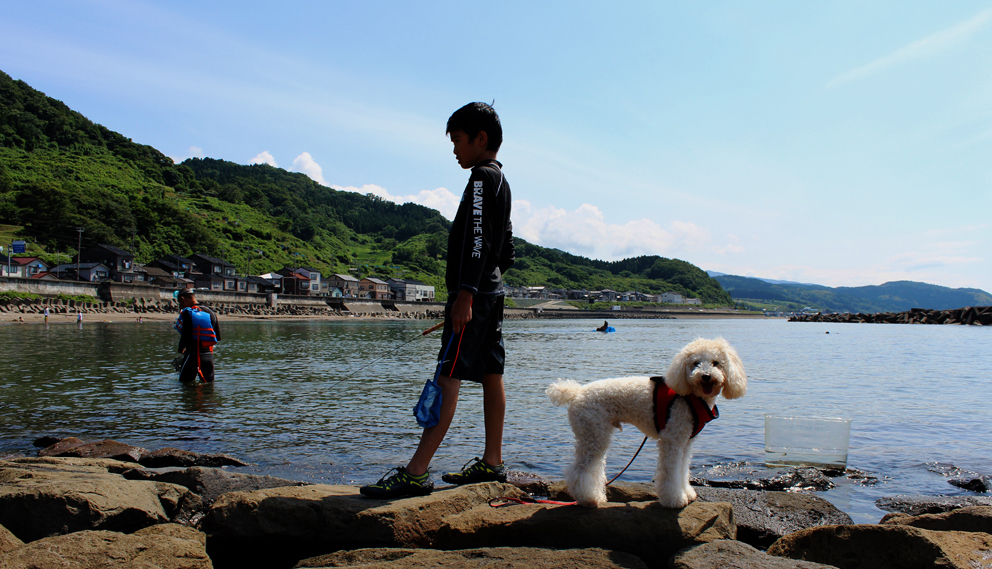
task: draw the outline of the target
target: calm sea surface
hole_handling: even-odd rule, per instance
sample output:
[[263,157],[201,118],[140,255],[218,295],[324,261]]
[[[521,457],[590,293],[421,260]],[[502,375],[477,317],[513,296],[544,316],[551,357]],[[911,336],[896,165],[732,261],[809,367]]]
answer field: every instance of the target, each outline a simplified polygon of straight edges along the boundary
[[[420,432],[411,413],[425,379],[433,374],[440,333],[396,349],[432,323],[420,321],[353,321],[304,323],[222,322],[224,341],[217,347],[217,382],[213,385],[181,386],[170,366],[178,336],[168,323],[116,324],[0,325],[0,453],[36,453],[30,442],[42,435],[76,436],[88,440],[111,438],[148,448],[172,446],[199,452],[225,452],[254,463],[247,471],[317,482],[359,484],[375,481],[388,469],[409,460]],[[744,399],[720,402],[721,416],[698,437],[694,446],[693,473],[710,478],[728,465],[760,472],[764,454],[764,414],[826,415],[853,419],[848,466],[876,475],[878,483],[866,486],[840,478],[836,489],[821,494],[859,522],[874,523],[884,514],[873,505],[878,497],[909,494],[971,495],[947,483],[949,466],[992,475],[992,394],[992,329],[983,327],[794,323],[777,320],[618,320],[616,334],[593,333],[600,321],[506,321],[508,407],[504,456],[510,468],[558,478],[571,457],[573,440],[564,409],[551,406],[544,394],[545,386],[559,377],[585,382],[620,375],[664,373],[671,356],[692,338],[723,335],[737,348],[749,375],[749,391]],[[465,383],[454,424],[432,467],[435,472],[455,470],[482,451],[481,388]],[[626,465],[643,436],[630,427],[618,434],[609,457],[608,475]],[[657,457],[649,444],[621,480],[650,482]]]

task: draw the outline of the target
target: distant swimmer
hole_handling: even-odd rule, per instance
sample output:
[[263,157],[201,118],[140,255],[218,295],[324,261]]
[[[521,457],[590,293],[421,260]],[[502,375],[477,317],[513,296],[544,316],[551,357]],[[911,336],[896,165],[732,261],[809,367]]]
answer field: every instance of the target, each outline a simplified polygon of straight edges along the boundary
[[609,329],[609,325],[607,321],[604,321],[604,324],[600,327],[595,330],[601,332],[605,332]]

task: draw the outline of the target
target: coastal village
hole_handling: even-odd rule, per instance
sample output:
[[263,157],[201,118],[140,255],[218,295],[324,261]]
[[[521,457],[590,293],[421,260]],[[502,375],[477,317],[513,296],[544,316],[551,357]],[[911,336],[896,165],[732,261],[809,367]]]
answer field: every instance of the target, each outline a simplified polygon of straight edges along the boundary
[[[170,290],[189,288],[212,292],[251,293],[414,302],[435,302],[439,297],[435,287],[416,280],[393,278],[385,280],[339,273],[327,275],[312,267],[285,267],[279,271],[255,275],[250,274],[250,264],[245,273],[239,273],[236,266],[227,260],[199,253],[186,256],[171,254],[144,264],[136,262],[133,254],[116,246],[100,244],[82,250],[73,262],[51,266],[37,256],[0,256],[0,277],[54,281],[81,281],[95,283],[143,284]],[[564,300],[591,302],[649,302],[676,305],[702,305],[701,300],[670,291],[655,295],[634,291],[555,289],[542,286],[505,286],[507,296],[517,299]],[[16,243],[10,247],[14,251],[24,248]]]

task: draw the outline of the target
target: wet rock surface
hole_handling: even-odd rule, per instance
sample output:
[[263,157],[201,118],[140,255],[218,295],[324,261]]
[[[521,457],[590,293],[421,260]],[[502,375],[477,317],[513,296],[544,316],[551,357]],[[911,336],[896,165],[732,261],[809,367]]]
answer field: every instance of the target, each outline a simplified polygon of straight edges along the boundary
[[86,442],[74,437],[60,438],[46,436],[36,440],[34,444],[38,446],[45,443],[51,443],[43,448],[37,453],[41,457],[106,458],[115,460],[138,463],[149,468],[202,466],[207,467],[238,466],[248,466],[245,462],[225,454],[215,453],[202,454],[169,447],[152,451],[110,439],[94,442]]
[[940,513],[971,506],[992,506],[992,496],[893,496],[878,499],[874,504],[883,511],[915,515]]
[[487,548],[446,551],[427,549],[365,549],[339,552],[300,561],[295,568],[355,567],[382,569],[418,569],[428,567],[442,567],[446,569],[476,569],[480,567],[543,569],[559,569],[569,567],[579,567],[591,569],[646,569],[647,565],[637,557],[628,554],[596,548],[585,549],[555,550],[532,548],[491,547]]
[[972,506],[938,514],[925,514],[914,516],[906,514],[887,514],[879,523],[893,525],[905,525],[918,528],[937,531],[961,531],[980,532],[992,534],[992,506]]
[[149,480],[180,485],[201,497],[205,507],[209,507],[220,496],[227,493],[294,486],[306,486],[311,484],[276,477],[244,474],[216,468],[197,467],[180,470],[158,471],[143,469],[135,469],[122,473],[125,478],[133,480]]

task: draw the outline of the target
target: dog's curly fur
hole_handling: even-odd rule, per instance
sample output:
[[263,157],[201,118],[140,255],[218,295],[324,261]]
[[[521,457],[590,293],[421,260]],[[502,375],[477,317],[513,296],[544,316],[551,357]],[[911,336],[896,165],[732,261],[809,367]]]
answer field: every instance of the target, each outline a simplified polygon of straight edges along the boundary
[[[668,508],[683,508],[697,497],[689,482],[693,421],[691,410],[684,398],[676,399],[667,426],[660,432],[656,430],[654,414],[654,382],[645,375],[598,380],[583,386],[572,380],[560,380],[547,388],[546,393],[555,405],[568,405],[568,416],[576,441],[574,462],[565,473],[569,492],[582,506],[595,507],[606,502],[605,458],[614,430],[626,423],[633,425],[647,436],[658,440],[659,457],[655,480],[659,503]],[[679,395],[695,394],[713,408],[718,395],[734,400],[745,395],[747,383],[744,367],[736,351],[722,338],[710,339],[698,338],[687,345],[675,356],[665,375],[665,383]]]

